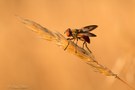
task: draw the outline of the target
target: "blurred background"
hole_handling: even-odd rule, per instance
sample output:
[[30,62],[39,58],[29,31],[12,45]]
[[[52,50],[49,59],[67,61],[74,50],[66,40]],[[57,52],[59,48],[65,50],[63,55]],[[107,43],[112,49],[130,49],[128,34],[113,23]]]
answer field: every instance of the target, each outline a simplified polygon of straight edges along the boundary
[[0,90],[121,90],[131,90],[127,86],[118,80],[113,77],[107,77],[94,71],[92,68],[83,62],[77,57],[68,53],[53,43],[40,39],[40,37],[24,26],[15,16],[16,15],[32,20],[51,30],[56,31],[63,33],[68,28],[80,28],[84,26],[94,24],[100,26],[92,32],[98,36],[95,38],[91,38],[91,43],[89,47],[95,56],[98,62],[110,68],[113,72],[117,74],[131,85],[134,86],[135,84],[135,27],[135,0],[0,0]]

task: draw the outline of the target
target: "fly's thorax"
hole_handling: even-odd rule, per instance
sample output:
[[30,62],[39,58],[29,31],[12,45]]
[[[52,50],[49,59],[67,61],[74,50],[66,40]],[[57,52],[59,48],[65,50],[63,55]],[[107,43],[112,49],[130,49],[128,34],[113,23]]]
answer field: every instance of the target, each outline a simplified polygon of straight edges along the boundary
[[72,36],[75,38],[77,38],[77,33],[78,35],[79,31],[78,29],[72,29]]

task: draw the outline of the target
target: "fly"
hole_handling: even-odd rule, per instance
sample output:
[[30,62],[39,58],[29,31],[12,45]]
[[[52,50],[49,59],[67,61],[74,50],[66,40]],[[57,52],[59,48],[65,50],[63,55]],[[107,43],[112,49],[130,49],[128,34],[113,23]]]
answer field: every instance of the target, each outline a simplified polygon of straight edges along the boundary
[[[63,33],[66,34],[67,38],[68,36],[67,40],[74,40],[73,43],[76,39],[76,46],[78,42],[78,40],[84,41],[83,42],[83,44],[82,48],[84,49],[84,44],[85,46],[90,53],[91,53],[90,49],[88,48],[87,43],[90,44],[90,37],[95,37],[97,36],[89,31],[91,31],[98,27],[97,25],[88,25],[90,26],[86,26],[82,28],[78,29],[71,29],[69,28]],[[68,43],[64,50],[66,50],[68,48],[69,44],[69,41]],[[74,51],[77,53],[77,50]]]

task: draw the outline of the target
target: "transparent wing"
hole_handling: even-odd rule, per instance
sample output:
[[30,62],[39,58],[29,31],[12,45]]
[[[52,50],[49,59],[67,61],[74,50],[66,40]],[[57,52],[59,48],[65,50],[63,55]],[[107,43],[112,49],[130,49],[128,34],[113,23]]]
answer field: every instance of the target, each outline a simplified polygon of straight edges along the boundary
[[92,33],[88,33],[84,32],[86,33],[78,33],[77,36],[78,37],[86,36],[91,37],[96,37],[96,35]]
[[86,26],[82,28],[82,31],[87,32],[91,31],[98,27],[97,25],[88,25],[90,26]]

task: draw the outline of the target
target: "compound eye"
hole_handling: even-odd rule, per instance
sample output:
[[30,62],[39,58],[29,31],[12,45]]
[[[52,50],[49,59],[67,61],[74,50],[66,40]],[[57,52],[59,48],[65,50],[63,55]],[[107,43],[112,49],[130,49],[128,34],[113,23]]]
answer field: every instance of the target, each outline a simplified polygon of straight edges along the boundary
[[64,32],[68,37],[72,36],[72,32],[70,28],[69,28]]

